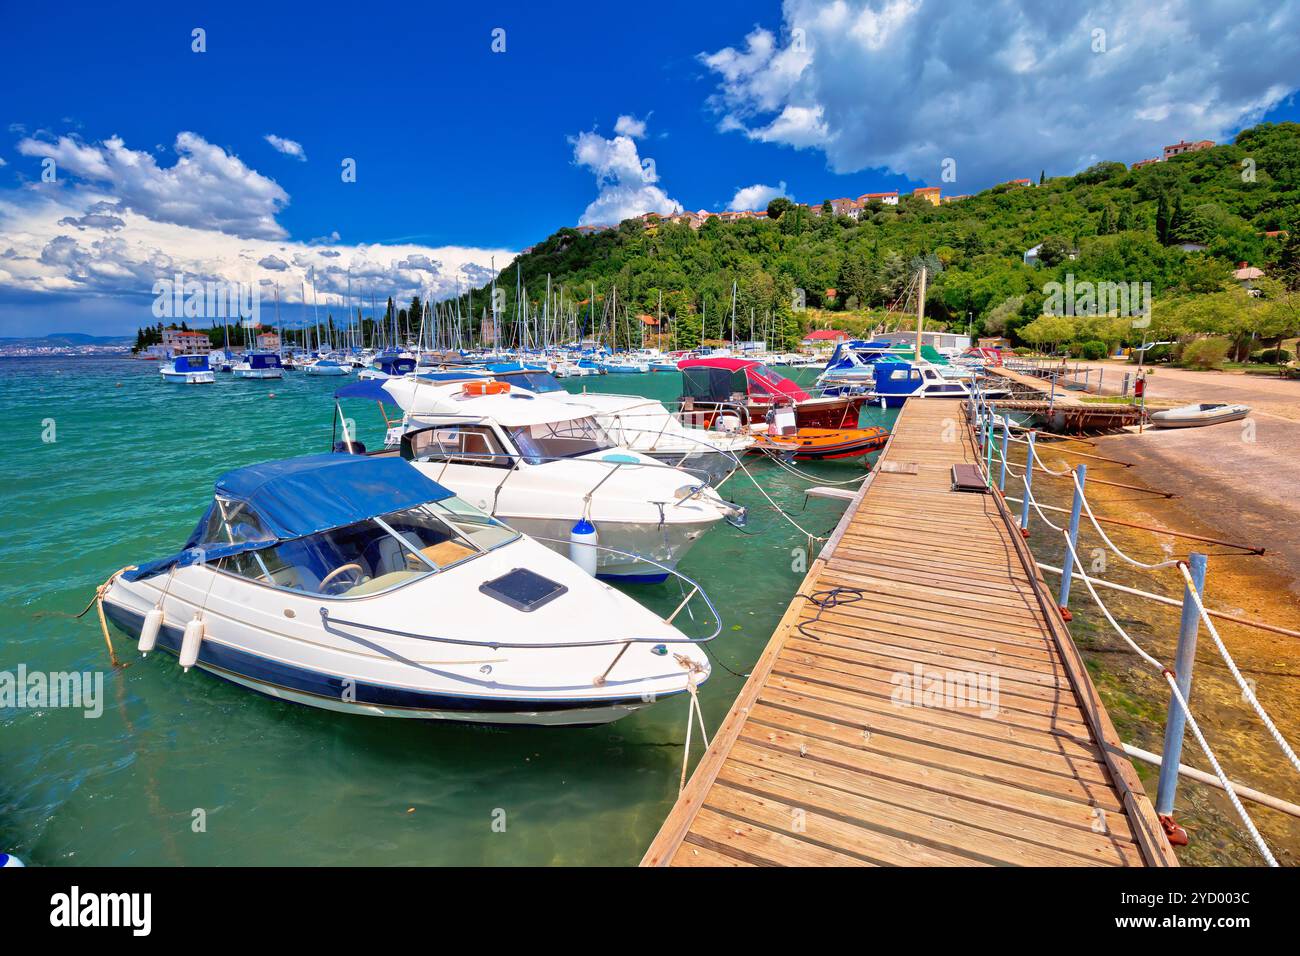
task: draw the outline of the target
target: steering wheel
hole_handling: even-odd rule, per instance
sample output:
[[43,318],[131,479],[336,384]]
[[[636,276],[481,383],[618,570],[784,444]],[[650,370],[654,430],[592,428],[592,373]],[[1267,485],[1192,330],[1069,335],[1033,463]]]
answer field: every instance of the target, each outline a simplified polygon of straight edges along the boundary
[[360,577],[363,571],[361,565],[354,563],[349,563],[340,566],[328,573],[321,581],[319,587],[322,589],[326,588],[337,576],[347,572],[355,572]]

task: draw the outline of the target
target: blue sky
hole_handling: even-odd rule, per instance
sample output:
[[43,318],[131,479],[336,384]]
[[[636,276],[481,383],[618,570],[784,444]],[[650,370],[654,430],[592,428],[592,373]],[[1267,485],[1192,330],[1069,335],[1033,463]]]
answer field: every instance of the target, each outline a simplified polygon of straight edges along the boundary
[[[1140,160],[1180,137],[1222,139],[1260,119],[1296,119],[1300,26],[1294,1],[1261,13],[1243,4],[1106,2],[1054,5],[944,0],[795,0],[774,4],[668,1],[647,5],[390,5],[322,3],[287,11],[272,5],[221,4],[202,14],[148,4],[129,16],[105,6],[63,5],[57,18],[36,4],[7,5],[0,55],[0,336],[74,330],[120,333],[149,320],[151,275],[176,272],[278,285],[290,301],[310,276],[326,297],[346,288],[445,295],[560,227],[658,208],[727,209],[742,188],[761,205],[782,186],[800,202],[931,183],[964,194],[1013,177],[1071,173],[1097,159]],[[356,182],[341,181],[342,159],[356,160]],[[195,27],[206,30],[206,53],[190,50]],[[40,181],[46,160],[56,163],[57,182]],[[955,160],[956,183],[940,180],[947,159]],[[492,52],[496,28],[504,29],[505,52]],[[651,177],[630,174],[653,159]]]

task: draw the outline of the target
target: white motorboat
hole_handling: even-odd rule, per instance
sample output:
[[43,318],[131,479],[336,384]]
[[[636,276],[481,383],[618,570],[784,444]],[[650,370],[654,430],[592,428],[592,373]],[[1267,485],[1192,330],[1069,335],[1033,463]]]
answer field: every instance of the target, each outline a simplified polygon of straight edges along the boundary
[[1243,404],[1215,403],[1198,403],[1152,413],[1150,417],[1153,426],[1163,428],[1175,428],[1198,427],[1240,420],[1245,418],[1251,411],[1251,407]]
[[254,379],[278,379],[283,378],[284,368],[278,353],[272,352],[248,352],[243,359],[232,367],[232,374],[235,378]]
[[707,679],[710,664],[698,642],[569,561],[473,508],[398,458],[327,454],[259,464],[227,473],[216,481],[213,502],[180,553],[116,575],[103,594],[105,614],[147,653],[156,647],[176,654],[187,671],[191,666],[278,699],[354,714],[501,723],[589,725],[609,722]]
[[330,357],[321,357],[303,366],[304,373],[308,375],[338,377],[352,374],[353,368],[350,362],[346,362]]
[[164,382],[184,384],[199,384],[214,383],[215,375],[210,366],[207,355],[178,355],[160,366],[159,373]]
[[599,576],[627,582],[661,582],[704,533],[724,518],[743,524],[746,510],[723,499],[699,477],[618,444],[600,427],[590,408],[564,403],[498,381],[430,382],[415,378],[395,378],[380,382],[357,383],[335,392],[337,397],[368,397],[399,406],[404,412],[399,453],[427,475],[469,502],[562,553],[570,553],[570,536],[577,523],[590,522],[602,546],[596,570]]
[[616,444],[654,458],[716,486],[737,468],[737,457],[745,453],[754,443],[752,436],[738,432],[727,432],[687,426],[660,401],[639,396],[584,392],[580,394],[569,393],[551,375],[526,371],[494,374],[496,379],[573,406],[589,409],[600,425]]
[[375,359],[371,365],[360,370],[357,374],[359,380],[382,380],[392,377],[399,377],[416,372],[417,362],[414,357],[382,356]]

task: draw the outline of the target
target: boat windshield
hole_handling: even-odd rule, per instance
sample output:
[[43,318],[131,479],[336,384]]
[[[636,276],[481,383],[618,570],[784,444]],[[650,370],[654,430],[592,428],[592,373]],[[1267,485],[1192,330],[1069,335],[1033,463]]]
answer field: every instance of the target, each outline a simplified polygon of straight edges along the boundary
[[594,418],[589,416],[560,422],[548,422],[510,428],[509,435],[525,461],[535,465],[559,458],[570,458],[614,448],[615,443],[596,422]]
[[367,520],[339,528],[223,558],[217,563],[218,568],[265,584],[328,597],[360,597],[382,592],[460,563],[518,538],[518,533],[454,497]]
[[501,376],[502,380],[521,386],[539,394],[563,391],[563,387],[554,376],[547,372],[533,371],[525,371]]

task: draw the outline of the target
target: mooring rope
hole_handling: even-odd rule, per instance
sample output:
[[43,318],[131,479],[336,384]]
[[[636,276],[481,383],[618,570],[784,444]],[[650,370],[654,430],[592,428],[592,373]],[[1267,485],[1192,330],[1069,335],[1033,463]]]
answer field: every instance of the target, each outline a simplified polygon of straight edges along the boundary
[[95,595],[84,609],[74,617],[78,620],[86,615],[92,607],[96,607],[99,621],[105,642],[109,653],[112,666],[121,669],[127,667],[130,663],[122,663],[117,657],[114,650],[103,607],[103,597],[118,576],[128,571],[137,569],[135,565],[128,565],[116,571],[102,584],[96,588]]
[[686,731],[681,772],[679,783],[679,794],[685,789],[691,746],[695,721],[698,715],[700,734],[706,750],[710,745],[701,708],[699,704],[696,676],[700,668],[698,664],[680,655],[674,655],[679,664],[687,669],[687,688],[690,699],[688,706],[688,721]]

